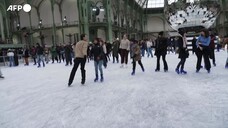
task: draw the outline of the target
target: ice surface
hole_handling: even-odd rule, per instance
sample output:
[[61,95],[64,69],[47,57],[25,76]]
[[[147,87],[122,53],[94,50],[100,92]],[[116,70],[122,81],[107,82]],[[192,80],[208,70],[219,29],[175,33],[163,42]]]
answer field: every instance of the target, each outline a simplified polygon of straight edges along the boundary
[[[94,68],[92,62],[86,64],[87,77],[85,86],[80,85],[81,78],[79,69],[72,85],[69,89],[67,86],[69,76],[72,66],[65,67],[64,63],[58,64],[49,64],[44,68],[38,68],[30,63],[31,66],[22,66],[10,68],[8,67],[2,67],[1,69],[6,79],[0,79],[0,128],[228,128],[228,70],[224,69],[227,53],[224,51],[216,53],[217,67],[212,67],[210,75],[205,70],[201,70],[197,75],[195,72],[196,56],[192,55],[187,60],[185,69],[188,71],[188,75],[177,75],[174,70],[179,60],[175,54],[171,54],[167,55],[167,60],[169,67],[169,72],[165,73],[161,70],[159,73],[154,73],[156,58],[143,57],[142,61],[145,67],[145,72],[143,73],[137,64],[136,76],[131,76],[131,69],[132,65],[128,64],[128,68],[120,69],[120,64],[108,63],[108,68],[104,70],[104,83],[94,83]],[[161,69],[164,67],[161,61]]]

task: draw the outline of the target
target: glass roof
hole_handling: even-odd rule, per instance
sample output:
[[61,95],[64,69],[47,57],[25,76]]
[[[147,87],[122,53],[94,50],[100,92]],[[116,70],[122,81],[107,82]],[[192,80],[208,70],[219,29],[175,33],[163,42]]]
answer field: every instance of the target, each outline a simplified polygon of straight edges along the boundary
[[[135,0],[138,4],[144,8],[160,8],[164,7],[164,0]],[[176,2],[179,0],[168,0],[168,4],[173,4],[171,3]],[[200,1],[198,0],[186,0],[187,3],[196,1]]]

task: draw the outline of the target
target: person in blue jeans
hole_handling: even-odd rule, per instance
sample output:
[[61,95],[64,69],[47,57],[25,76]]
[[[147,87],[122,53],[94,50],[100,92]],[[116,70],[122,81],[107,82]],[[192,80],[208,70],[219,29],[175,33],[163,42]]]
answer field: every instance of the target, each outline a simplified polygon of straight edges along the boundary
[[147,40],[146,42],[147,48],[147,54],[149,58],[150,56],[153,57],[152,48],[152,41],[151,40]]
[[14,59],[14,52],[10,49],[9,48],[7,55],[9,58],[9,65],[10,67],[15,66]]
[[93,44],[94,42],[94,45],[91,50],[91,53],[94,57],[94,61],[95,73],[95,77],[94,82],[97,82],[99,78],[98,73],[98,68],[100,72],[100,80],[102,83],[104,79],[103,76],[103,71],[102,67],[103,63],[103,59],[105,59],[104,56],[105,55],[103,51],[103,49],[99,42],[99,39],[97,38],[95,38]]
[[37,53],[38,65],[38,69],[41,65],[40,64],[42,60],[43,66],[44,67],[45,67],[44,56],[44,51],[43,46],[42,48],[38,42],[37,45],[36,49]]
[[205,67],[208,73],[210,73],[210,71],[211,65],[209,60],[210,50],[209,46],[210,44],[211,39],[209,33],[210,32],[206,29],[204,29],[201,31],[201,35],[198,38],[196,42],[197,49],[196,50],[197,62],[196,69],[196,73],[197,73],[200,71],[202,58],[203,56],[204,58]]

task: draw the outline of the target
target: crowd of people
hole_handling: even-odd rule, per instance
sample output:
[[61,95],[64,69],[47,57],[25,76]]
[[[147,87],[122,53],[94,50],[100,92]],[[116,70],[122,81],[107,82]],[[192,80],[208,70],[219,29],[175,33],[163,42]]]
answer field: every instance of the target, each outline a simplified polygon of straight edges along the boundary
[[[85,63],[92,61],[94,62],[95,75],[94,82],[98,81],[103,82],[104,80],[104,76],[103,67],[107,69],[107,64],[110,59],[111,55],[113,59],[112,63],[119,63],[119,55],[120,57],[120,68],[128,68],[129,53],[132,60],[132,70],[131,75],[135,75],[136,63],[137,61],[140,66],[143,73],[145,70],[141,58],[145,56],[145,53],[147,53],[147,57],[153,58],[155,54],[157,60],[155,72],[160,72],[160,58],[162,58],[164,68],[164,72],[168,72],[168,64],[166,58],[167,53],[172,52],[176,52],[180,60],[177,65],[175,70],[177,74],[187,74],[187,72],[184,68],[185,63],[189,55],[189,50],[187,47],[186,31],[179,31],[179,37],[171,40],[164,36],[164,32],[159,32],[157,38],[153,40],[142,40],[128,39],[127,34],[124,34],[122,39],[120,40],[117,38],[112,44],[104,41],[100,38],[95,38],[92,43],[88,43],[86,34],[81,34],[81,40],[74,44],[67,44],[69,45],[61,44],[56,46],[52,46],[51,48],[41,46],[39,43],[29,49],[27,47],[23,50],[23,54],[25,66],[29,66],[29,58],[31,57],[34,63],[39,69],[42,65],[44,68],[46,63],[47,65],[52,59],[52,63],[58,63],[65,62],[66,66],[73,64],[71,60],[75,61],[69,78],[68,85],[69,87],[73,83],[74,77],[80,64],[81,74],[81,84],[85,84],[86,76]],[[192,41],[193,47],[193,54],[196,54],[197,59],[196,68],[196,73],[198,73],[203,66],[209,74],[211,67],[210,59],[212,60],[212,64],[216,67],[215,56],[215,36],[206,29],[203,29],[198,38],[194,37]],[[15,52],[9,48],[7,55],[9,58],[9,66],[15,66]],[[170,42],[174,42],[175,46],[172,50]],[[228,42],[227,37],[224,41],[224,47]],[[204,58],[204,66],[201,65],[202,58]],[[225,67],[228,68],[228,57]],[[4,77],[3,76],[0,70],[0,78]]]

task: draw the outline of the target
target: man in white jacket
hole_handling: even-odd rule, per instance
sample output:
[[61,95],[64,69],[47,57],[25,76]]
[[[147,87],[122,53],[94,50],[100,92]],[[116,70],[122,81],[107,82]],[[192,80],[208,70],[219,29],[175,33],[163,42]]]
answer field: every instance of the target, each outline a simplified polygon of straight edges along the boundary
[[10,68],[12,66],[14,66],[14,52],[10,49],[9,48],[7,55],[9,58],[9,64]]
[[130,42],[127,38],[127,36],[128,35],[124,34],[123,38],[120,43],[120,47],[121,61],[121,68],[123,68],[124,66],[124,62],[125,64],[125,68],[126,66],[127,68],[128,60],[128,56],[130,49]]
[[151,39],[146,41],[147,47],[147,54],[149,58],[150,54],[152,58],[153,57],[152,48],[152,40]]

